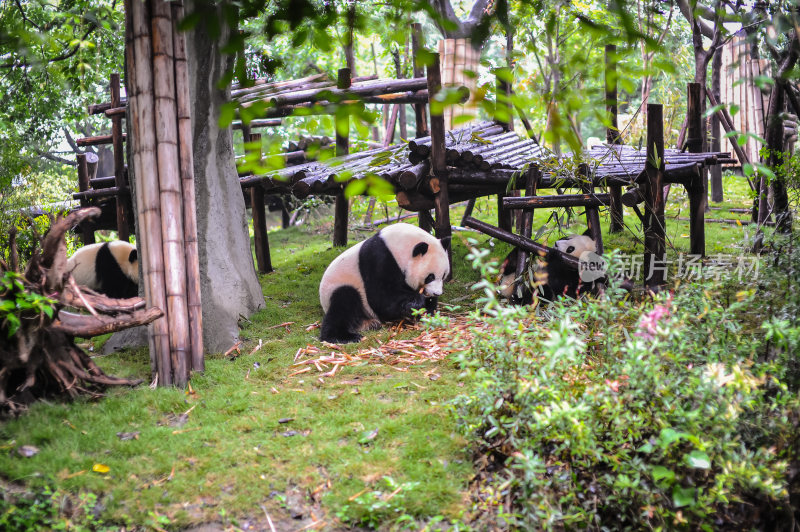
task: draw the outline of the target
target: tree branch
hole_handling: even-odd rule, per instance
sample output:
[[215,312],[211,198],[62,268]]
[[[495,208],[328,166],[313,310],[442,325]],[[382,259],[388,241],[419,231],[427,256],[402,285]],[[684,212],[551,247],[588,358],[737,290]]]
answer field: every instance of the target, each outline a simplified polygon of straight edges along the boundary
[[[80,42],[72,48],[57,56],[48,59],[43,62],[50,63],[58,62],[64,60],[65,60],[75,55],[80,50]],[[29,62],[27,59],[20,62],[13,60],[6,63],[0,64],[0,68],[24,68],[32,66],[34,63]],[[89,25],[88,29],[80,40],[82,41],[86,40],[91,33],[98,27],[93,21]]]

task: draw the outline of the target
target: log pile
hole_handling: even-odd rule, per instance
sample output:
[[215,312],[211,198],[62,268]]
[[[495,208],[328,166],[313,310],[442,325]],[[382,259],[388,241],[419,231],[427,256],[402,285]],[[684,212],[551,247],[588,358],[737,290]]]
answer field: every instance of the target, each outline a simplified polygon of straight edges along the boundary
[[[623,178],[633,180],[644,171],[647,155],[645,150],[638,150],[632,146],[622,145],[609,145],[607,146],[596,146],[585,153],[586,158],[593,169],[593,174],[598,178]],[[669,182],[680,182],[695,171],[698,165],[709,166],[720,164],[728,164],[735,161],[728,152],[713,152],[689,153],[673,149],[664,149],[665,179]]]
[[[79,287],[66,269],[67,262],[64,235],[73,226],[89,217],[99,215],[100,209],[90,208],[74,212],[53,222],[50,229],[41,241],[41,250],[34,255],[23,274],[18,272],[16,248],[13,236],[10,244],[11,265],[0,261],[0,276],[17,281],[0,286],[0,300],[14,302],[22,298],[45,297],[52,301],[54,312],[31,308],[13,311],[19,326],[14,330],[7,316],[0,323],[0,415],[16,415],[34,400],[49,397],[71,398],[84,394],[99,398],[106,387],[114,385],[137,385],[142,381],[107,376],[83,350],[75,344],[74,337],[87,338],[149,323],[163,315],[162,311],[156,307],[145,308],[145,301],[140,298],[115,300]],[[69,308],[87,312],[81,313],[65,310]]]

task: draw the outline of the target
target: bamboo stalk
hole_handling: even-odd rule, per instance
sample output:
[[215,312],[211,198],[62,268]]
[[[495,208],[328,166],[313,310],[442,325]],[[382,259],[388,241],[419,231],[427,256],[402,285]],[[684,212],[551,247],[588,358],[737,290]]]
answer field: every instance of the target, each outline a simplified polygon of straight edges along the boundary
[[186,290],[186,268],[184,251],[183,202],[178,147],[177,109],[176,105],[172,27],[172,12],[170,4],[161,0],[152,0],[153,15],[151,21],[153,45],[154,92],[156,111],[159,118],[156,123],[157,157],[161,214],[161,227],[169,326],[170,352],[174,384],[183,387],[188,383],[191,353],[190,347]]
[[133,145],[134,167],[142,175],[136,175],[135,187],[139,225],[138,243],[144,259],[142,265],[146,300],[149,306],[155,306],[165,312],[165,316],[151,323],[148,336],[154,372],[157,376],[159,385],[168,386],[172,384],[171,362],[169,357],[168,312],[164,282],[163,252],[160,225],[160,207],[155,142],[154,93],[152,71],[152,47],[150,39],[148,4],[139,0],[127,0],[125,12],[131,14],[129,18],[132,43],[128,48],[128,74],[131,88],[129,92]]
[[195,180],[193,162],[193,137],[191,117],[190,88],[186,50],[185,34],[178,30],[177,23],[184,18],[184,9],[182,3],[172,3],[172,29],[175,65],[175,90],[177,105],[178,133],[183,209],[183,220],[186,272],[186,288],[191,349],[191,371],[204,372],[204,356],[201,284],[197,230],[195,192]]

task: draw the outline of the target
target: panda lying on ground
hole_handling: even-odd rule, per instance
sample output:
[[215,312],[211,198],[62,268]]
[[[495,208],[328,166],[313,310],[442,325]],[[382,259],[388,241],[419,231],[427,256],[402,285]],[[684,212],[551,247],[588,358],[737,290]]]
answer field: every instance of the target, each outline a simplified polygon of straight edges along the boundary
[[71,273],[77,284],[112,298],[128,298],[138,296],[138,286],[139,270],[137,250],[135,246],[125,241],[113,241],[88,245],[79,249],[68,259],[67,270]]
[[425,309],[429,312],[435,312],[449,269],[448,256],[440,241],[420,228],[404,223],[399,223],[382,229],[375,235],[343,252],[328,266],[321,280],[319,291],[321,305],[325,314],[321,326],[321,340],[333,343],[359,342],[361,330],[378,328],[381,322],[411,317],[414,310]]
[[[564,296],[574,298],[582,293],[595,291],[599,281],[585,282],[580,279],[579,272],[568,265],[559,253],[551,250],[545,257],[541,258],[541,263],[536,268],[534,274],[540,298],[550,301],[557,297]],[[517,283],[516,272],[518,249],[514,248],[506,257],[501,266],[501,274],[499,284],[499,294],[515,304],[527,305],[531,303],[533,298],[531,288],[526,281]],[[554,248],[579,259],[584,252],[596,250],[595,241],[585,233],[581,235],[573,235],[555,242]]]

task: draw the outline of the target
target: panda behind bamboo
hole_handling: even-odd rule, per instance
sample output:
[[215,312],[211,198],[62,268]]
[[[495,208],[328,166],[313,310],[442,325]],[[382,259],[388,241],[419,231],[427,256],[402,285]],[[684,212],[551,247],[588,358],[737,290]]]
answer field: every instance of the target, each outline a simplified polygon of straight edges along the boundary
[[[575,298],[582,293],[594,291],[596,287],[594,282],[585,282],[581,280],[578,271],[568,265],[559,253],[551,250],[541,261],[545,264],[537,266],[534,273],[540,298],[551,301],[555,298],[563,296]],[[532,303],[533,295],[531,289],[525,282],[518,283],[516,277],[516,269],[518,253],[518,249],[514,248],[506,257],[501,266],[501,274],[499,282],[499,291],[501,295],[513,303],[526,305]],[[570,236],[555,242],[554,246],[557,250],[577,258],[586,252],[594,252],[596,248],[595,241],[586,234]]]
[[129,298],[138,296],[138,286],[139,270],[137,250],[135,246],[125,241],[113,241],[88,245],[79,249],[68,259],[67,270],[71,273],[77,284],[112,298]]
[[358,342],[361,338],[360,331],[378,328],[382,322],[412,317],[415,310],[423,309],[434,313],[443,289],[444,282],[450,271],[447,253],[439,240],[417,227],[402,222],[382,229],[375,235],[345,251],[331,262],[323,275],[319,289],[320,301],[325,314],[321,326],[321,340],[333,343]]

